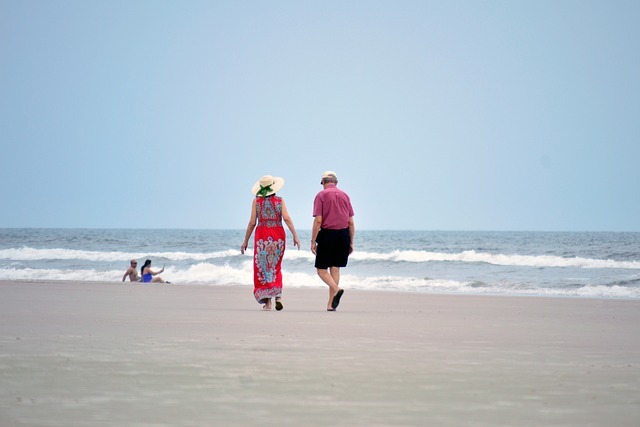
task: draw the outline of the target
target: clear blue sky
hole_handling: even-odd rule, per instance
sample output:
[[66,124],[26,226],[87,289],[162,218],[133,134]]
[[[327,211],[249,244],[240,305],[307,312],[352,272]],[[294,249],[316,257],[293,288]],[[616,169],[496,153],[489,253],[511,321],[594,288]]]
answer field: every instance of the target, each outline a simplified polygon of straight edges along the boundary
[[0,0],[0,121],[2,152],[0,175],[0,227],[191,228],[244,228],[250,215],[251,186],[264,173],[286,178],[282,192],[298,229],[310,229],[312,202],[323,170],[336,170],[342,188],[351,195],[359,229],[640,231],[640,1],[474,1],[135,1],[68,1]]

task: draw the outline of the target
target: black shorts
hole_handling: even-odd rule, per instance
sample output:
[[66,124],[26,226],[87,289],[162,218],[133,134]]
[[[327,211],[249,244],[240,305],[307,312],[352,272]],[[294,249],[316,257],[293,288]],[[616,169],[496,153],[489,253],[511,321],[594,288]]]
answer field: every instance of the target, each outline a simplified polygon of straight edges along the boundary
[[321,229],[316,238],[317,245],[316,249],[315,268],[320,269],[326,269],[330,267],[345,267],[347,264],[351,242],[349,228],[339,230]]

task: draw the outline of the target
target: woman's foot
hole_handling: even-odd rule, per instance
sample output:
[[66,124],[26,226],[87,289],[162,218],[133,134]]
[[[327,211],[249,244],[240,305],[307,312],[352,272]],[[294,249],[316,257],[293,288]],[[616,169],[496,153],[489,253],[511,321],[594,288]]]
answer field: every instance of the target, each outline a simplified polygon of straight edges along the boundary
[[276,299],[275,303],[275,307],[277,311],[281,311],[283,309],[283,305],[280,299]]

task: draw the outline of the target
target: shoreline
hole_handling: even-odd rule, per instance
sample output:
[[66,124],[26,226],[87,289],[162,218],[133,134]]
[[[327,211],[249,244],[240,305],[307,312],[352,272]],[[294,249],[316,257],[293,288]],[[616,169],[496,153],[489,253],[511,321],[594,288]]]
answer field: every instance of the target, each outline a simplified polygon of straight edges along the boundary
[[[415,290],[404,290],[387,288],[371,289],[354,288],[350,291],[369,293],[394,293],[406,295],[443,296],[458,297],[521,298],[527,298],[593,300],[631,301],[640,302],[640,297],[581,295],[570,295],[523,293],[519,294],[515,293],[467,292],[438,292],[430,290],[421,291]],[[158,286],[189,287],[222,288],[250,288],[252,284],[235,283],[223,284],[191,283],[178,283],[171,281],[171,283],[148,283],[113,280],[97,280],[93,281],[87,280],[43,279],[0,279],[0,285],[9,283],[38,284],[101,285],[109,286],[128,285]],[[284,292],[291,290],[326,290],[326,285],[318,280],[317,286],[309,285],[303,286],[285,285]]]
[[337,313],[325,312],[327,288],[286,288],[283,295],[284,311],[263,312],[253,298],[250,286],[152,285],[124,282],[2,281],[0,288],[0,425],[192,426],[197,425],[353,425],[525,426],[536,425],[571,426],[634,426],[640,424],[640,344],[637,339],[640,310],[639,300],[571,297],[435,294],[347,289]]

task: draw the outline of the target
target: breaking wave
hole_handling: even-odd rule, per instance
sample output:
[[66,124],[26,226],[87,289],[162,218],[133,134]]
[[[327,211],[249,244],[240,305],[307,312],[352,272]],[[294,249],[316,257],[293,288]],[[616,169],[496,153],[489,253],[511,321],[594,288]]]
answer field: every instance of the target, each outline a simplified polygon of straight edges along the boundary
[[[545,255],[494,254],[470,250],[457,253],[449,253],[408,250],[396,250],[388,253],[372,252],[354,252],[349,259],[354,262],[367,263],[383,262],[400,263],[420,263],[443,262],[478,263],[507,266],[548,267],[573,267],[593,269],[640,269],[640,261],[618,261],[610,259],[594,259],[578,257],[567,258],[558,256]],[[159,258],[169,261],[186,262],[190,261],[201,262],[241,256],[240,251],[232,249],[209,252],[152,252],[148,253],[138,252],[120,252],[116,251],[108,252],[65,249],[38,249],[27,247],[0,250],[0,259],[13,261],[73,260],[103,262],[120,262],[135,258]],[[313,260],[313,255],[308,251],[287,250],[285,257],[290,259]]]
[[[620,283],[612,283],[608,285],[581,285],[540,288],[521,283],[486,283],[478,281],[465,281],[393,276],[373,276],[365,277],[345,274],[341,277],[350,289],[458,294],[516,295],[531,296],[589,297],[602,298],[640,298],[640,287],[630,287]],[[186,268],[167,267],[162,276],[176,285],[201,285],[205,286],[240,285],[251,287],[253,282],[252,263],[248,261],[236,268],[226,265],[217,265],[209,263],[198,263]],[[0,270],[0,280],[41,281],[74,281],[85,282],[90,281],[120,283],[124,271],[118,270],[99,271],[94,269],[68,270],[62,269],[4,268]],[[326,287],[314,273],[292,272],[282,269],[285,280],[285,287],[306,288],[312,287],[321,288]]]

